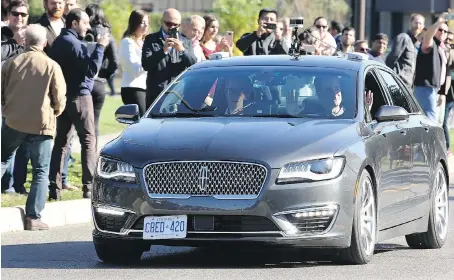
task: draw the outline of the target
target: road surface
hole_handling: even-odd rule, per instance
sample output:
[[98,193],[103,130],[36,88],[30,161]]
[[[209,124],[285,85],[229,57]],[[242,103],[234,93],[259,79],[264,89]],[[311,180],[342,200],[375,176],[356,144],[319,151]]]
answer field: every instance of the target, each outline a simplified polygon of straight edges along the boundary
[[454,186],[450,187],[450,224],[448,241],[441,250],[413,250],[408,248],[403,238],[392,239],[378,245],[375,256],[370,264],[362,266],[340,266],[330,263],[319,253],[294,250],[282,250],[270,249],[259,251],[247,251],[213,250],[190,248],[156,246],[143,255],[141,263],[131,266],[117,266],[103,264],[96,256],[91,240],[92,224],[86,224],[54,228],[46,232],[15,232],[2,234],[1,275],[2,279],[57,279],[61,280],[90,279],[145,279],[149,280],[166,279],[208,279],[212,280],[257,279],[263,280],[270,279],[349,279],[454,279]]

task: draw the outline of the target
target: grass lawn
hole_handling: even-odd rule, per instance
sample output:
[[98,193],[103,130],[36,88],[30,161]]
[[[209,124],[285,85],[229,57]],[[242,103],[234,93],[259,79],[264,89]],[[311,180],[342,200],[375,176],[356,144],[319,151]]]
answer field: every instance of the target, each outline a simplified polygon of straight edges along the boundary
[[[69,182],[74,186],[78,187],[78,190],[74,191],[62,191],[61,196],[63,200],[67,200],[82,199],[82,185],[81,181],[82,175],[82,167],[80,161],[80,154],[72,154],[76,161],[73,165],[69,167]],[[25,205],[27,197],[26,195],[11,193],[13,194],[1,194],[1,207],[7,207]],[[25,188],[29,191],[32,177],[31,168],[30,162],[27,168],[27,180],[25,184]],[[52,202],[46,201],[47,204]]]
[[105,102],[103,106],[99,120],[99,135],[103,135],[115,133],[124,130],[127,125],[118,123],[115,119],[115,112],[119,107],[123,105],[122,101],[120,96],[113,96],[106,95]]

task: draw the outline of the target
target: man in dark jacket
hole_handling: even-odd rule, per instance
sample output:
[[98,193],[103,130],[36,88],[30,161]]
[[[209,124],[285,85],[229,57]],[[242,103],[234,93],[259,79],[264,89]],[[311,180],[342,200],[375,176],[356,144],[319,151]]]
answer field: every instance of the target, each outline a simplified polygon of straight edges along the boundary
[[266,24],[271,23],[276,24],[277,20],[277,12],[274,10],[266,9],[262,9],[259,13],[258,26],[259,24],[258,30],[253,32],[244,34],[236,43],[237,48],[242,51],[245,56],[252,55],[271,55],[288,54],[289,46],[287,45],[287,41],[282,39],[282,34],[274,32],[270,29],[266,29]]
[[8,19],[9,25],[1,28],[1,60],[2,62],[24,51],[24,46],[25,30],[29,16],[29,7],[27,1],[21,0],[17,0],[12,2],[8,7]]
[[52,46],[54,40],[60,35],[61,31],[65,26],[64,12],[65,4],[64,0],[45,0],[43,1],[45,8],[46,12],[42,15],[40,19],[35,22],[41,25],[46,28],[47,34],[47,41],[48,43],[44,51],[48,54],[50,49]]
[[67,14],[66,27],[56,39],[48,55],[61,66],[67,86],[67,102],[65,110],[57,121],[57,132],[53,149],[49,176],[50,182],[50,187],[49,199],[59,200],[60,198],[62,168],[67,151],[68,144],[73,131],[72,126],[74,125],[81,143],[82,151],[82,170],[83,198],[91,198],[91,189],[96,162],[96,141],[94,121],[94,112],[91,94],[94,82],[94,78],[100,70],[105,47],[109,42],[109,36],[98,38],[98,44],[90,57],[86,47],[80,40],[79,37],[84,37],[90,27],[88,15],[82,9],[74,9]]
[[148,108],[152,104],[157,97],[170,82],[187,68],[196,63],[197,60],[193,50],[191,41],[183,37],[181,33],[177,32],[177,38],[170,38],[169,31],[179,28],[181,23],[181,15],[178,10],[170,8],[164,11],[162,19],[162,27],[158,32],[147,35],[145,39],[142,51],[142,65],[144,70],[148,71],[147,78],[147,90],[146,103]]
[[418,42],[417,37],[422,31],[424,27],[425,19],[421,14],[413,14],[411,18],[410,28],[407,32],[399,34],[394,40],[391,51],[386,58],[386,65],[395,71],[407,85],[410,88],[412,88],[416,65],[416,45]]

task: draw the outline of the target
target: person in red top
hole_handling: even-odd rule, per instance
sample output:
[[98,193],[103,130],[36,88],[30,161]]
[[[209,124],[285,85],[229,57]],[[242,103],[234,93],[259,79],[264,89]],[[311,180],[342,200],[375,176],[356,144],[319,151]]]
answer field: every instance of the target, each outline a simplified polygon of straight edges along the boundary
[[233,56],[232,50],[233,48],[223,36],[220,43],[216,43],[216,37],[218,33],[219,29],[219,23],[217,19],[212,15],[204,15],[205,23],[205,28],[201,43],[202,50],[207,60],[211,54],[218,52],[229,52],[230,56]]

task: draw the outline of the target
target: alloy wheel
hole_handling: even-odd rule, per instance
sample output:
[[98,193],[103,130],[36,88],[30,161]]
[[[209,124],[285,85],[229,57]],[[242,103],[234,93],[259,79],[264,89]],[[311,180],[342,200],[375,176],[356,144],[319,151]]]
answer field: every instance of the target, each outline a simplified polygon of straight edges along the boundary
[[362,188],[361,203],[360,228],[360,240],[362,247],[367,255],[372,255],[374,250],[376,237],[376,217],[375,198],[370,179],[365,179],[361,187]]
[[442,169],[439,169],[435,180],[435,192],[434,196],[435,202],[435,229],[438,236],[442,241],[446,237],[448,229],[448,215],[449,211],[448,206],[448,200],[447,185],[445,175]]

